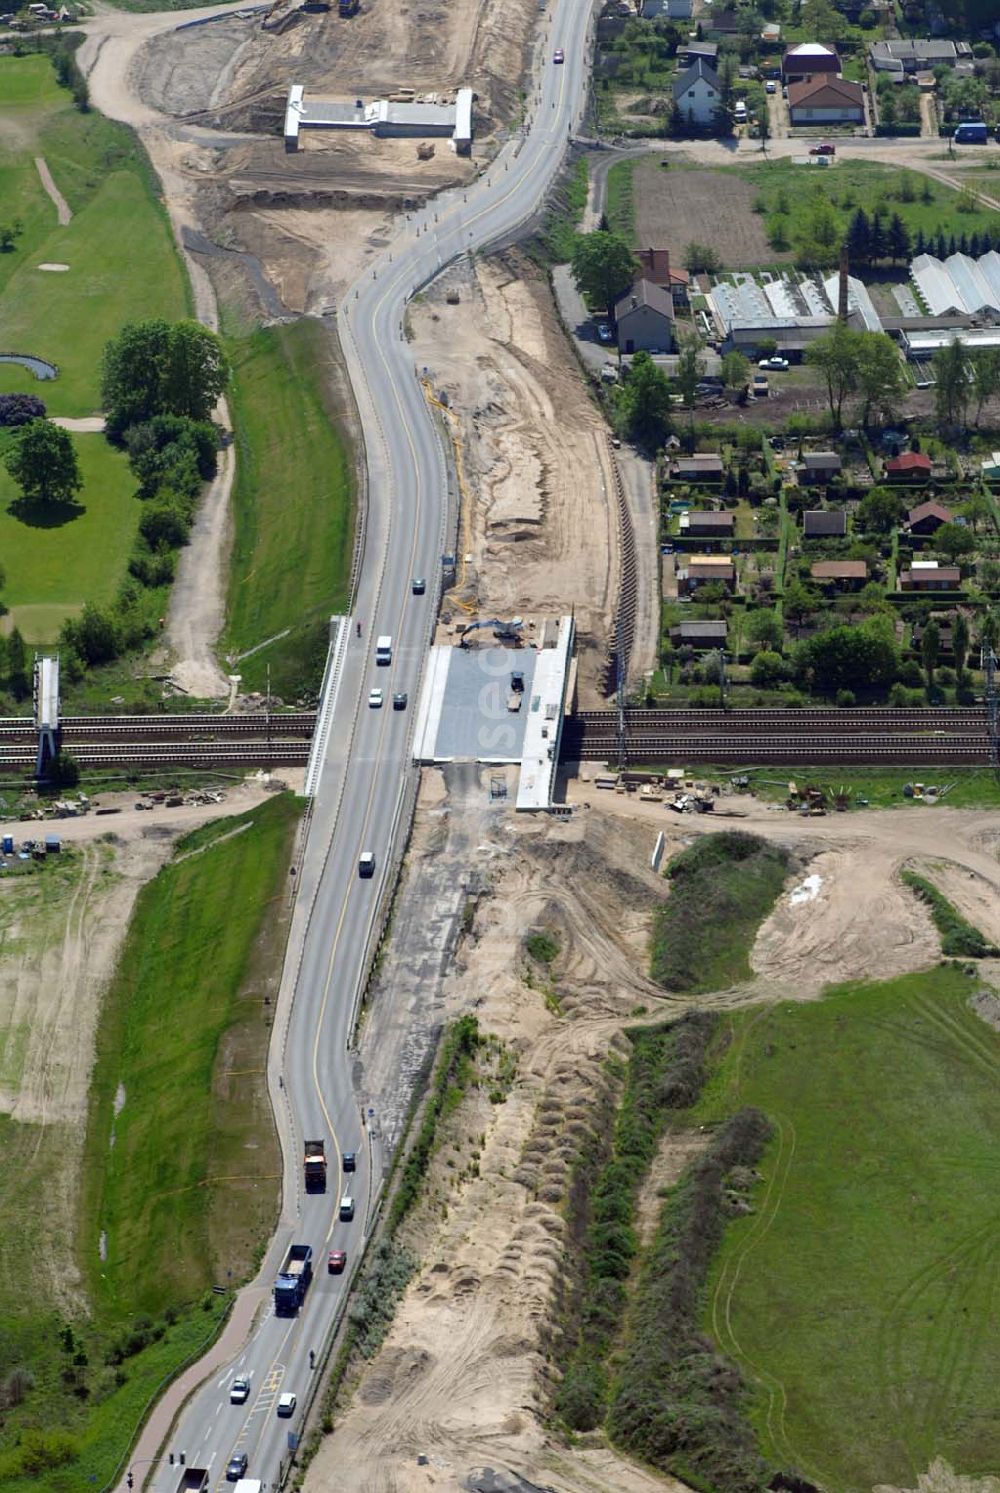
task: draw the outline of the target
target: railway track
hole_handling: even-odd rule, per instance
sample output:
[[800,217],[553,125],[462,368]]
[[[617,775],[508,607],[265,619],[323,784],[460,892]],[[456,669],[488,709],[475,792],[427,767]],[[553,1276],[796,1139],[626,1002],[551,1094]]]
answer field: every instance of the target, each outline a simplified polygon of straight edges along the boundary
[[[304,765],[308,759],[309,742],[290,742],[266,744],[260,742],[204,743],[176,741],[164,743],[150,743],[138,746],[86,745],[74,749],[73,755],[80,767],[195,767],[216,768],[249,766],[270,767]],[[0,744],[0,772],[5,768],[15,770],[35,768],[35,749]]]
[[[950,763],[986,764],[989,760],[988,740],[985,728],[981,733],[919,734],[857,732],[840,735],[821,731],[813,735],[746,732],[683,734],[650,731],[629,733],[627,758],[633,762],[671,762],[679,764],[693,761],[749,765],[769,762],[791,764],[879,763],[889,765]],[[607,760],[616,758],[617,743],[609,735],[563,731],[563,757],[570,760]]]
[[[630,742],[658,734],[688,735],[711,734],[775,733],[788,736],[802,734],[844,736],[855,732],[891,735],[916,735],[965,734],[986,729],[985,712],[975,709],[898,710],[873,708],[848,710],[658,710],[629,709],[625,713],[625,725]],[[564,730],[591,739],[618,739],[618,714],[613,711],[589,711],[576,714],[567,721]]]

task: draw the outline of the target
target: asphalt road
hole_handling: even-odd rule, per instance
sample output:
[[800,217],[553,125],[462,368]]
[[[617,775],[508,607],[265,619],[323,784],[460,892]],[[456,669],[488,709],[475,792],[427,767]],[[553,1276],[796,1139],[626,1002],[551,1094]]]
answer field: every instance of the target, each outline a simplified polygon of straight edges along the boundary
[[[392,245],[349,294],[340,311],[341,337],[365,435],[369,499],[363,563],[326,754],[301,867],[298,906],[311,910],[288,948],[296,990],[283,1046],[270,1056],[287,1176],[282,1219],[262,1274],[272,1273],[291,1239],[313,1246],[315,1274],[299,1315],[279,1318],[268,1303],[238,1357],[208,1378],[179,1417],[147,1484],[159,1493],[175,1493],[183,1473],[167,1456],[185,1454],[186,1467],[208,1467],[210,1488],[224,1490],[227,1460],[237,1451],[248,1454],[247,1476],[274,1484],[288,1455],[288,1435],[298,1433],[311,1376],[310,1351],[319,1352],[351,1276],[326,1273],[327,1251],[344,1248],[352,1265],[360,1250],[381,1172],[377,1116],[361,1117],[353,1091],[348,1045],[371,925],[391,864],[392,835],[411,764],[410,732],[436,606],[446,511],[445,458],[402,330],[406,301],[460,253],[499,242],[534,215],[561,164],[568,137],[578,126],[585,94],[591,8],[575,0],[552,0],[540,17],[540,65],[525,127],[473,185],[445,195],[405,221]],[[326,1194],[304,1194],[301,1182],[302,1139],[325,1137],[330,1172]],[[353,1222],[339,1222],[337,1204],[341,1182],[349,1183],[357,1205]],[[229,1385],[240,1374],[250,1375],[253,1390],[245,1406],[230,1405]],[[391,666],[375,665],[375,637],[387,633],[394,640]],[[277,1418],[277,1398],[291,1391],[300,1401],[291,1419]],[[365,850],[376,856],[375,877],[361,879],[357,863]],[[355,1151],[358,1170],[342,1178],[342,1152]],[[366,703],[374,686],[386,693],[381,710]],[[405,711],[391,708],[395,691],[409,694]],[[426,594],[413,595],[413,577],[427,578]],[[552,62],[556,46],[565,50],[565,64]]]

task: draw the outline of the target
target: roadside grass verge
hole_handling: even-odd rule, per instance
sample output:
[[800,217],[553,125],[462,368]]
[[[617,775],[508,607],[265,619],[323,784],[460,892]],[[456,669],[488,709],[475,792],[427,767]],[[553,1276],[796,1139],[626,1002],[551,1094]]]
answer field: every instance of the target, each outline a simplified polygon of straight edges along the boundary
[[111,602],[125,576],[141,513],[126,455],[112,448],[100,434],[72,435],[84,482],[76,505],[25,504],[1,457],[13,439],[7,432],[0,432],[0,547],[6,579],[3,597],[11,615],[3,621],[7,629],[16,625],[30,644],[54,643],[63,619],[78,613],[87,601],[101,605]]
[[270,664],[272,689],[283,698],[296,698],[318,688],[326,655],[328,618],[348,606],[356,504],[354,465],[334,393],[337,377],[328,332],[311,319],[228,339],[234,374],[231,396],[237,452],[237,471],[233,499],[235,534],[229,582],[225,650],[230,656],[254,648],[290,628],[289,634],[233,667],[242,674],[245,688],[261,688]]
[[969,1009],[980,982],[957,966],[944,965],[887,982],[844,985],[815,1003],[779,1005],[725,1016],[726,1045],[694,1117],[711,1124],[750,1104],[765,1112],[775,1128],[748,1215],[731,1220],[712,1273],[701,1323],[754,1385],[752,1417],[765,1455],[823,1487],[846,1489],[912,1485],[913,1474],[939,1456],[971,1478],[992,1472],[1000,1459],[1000,1426],[995,1413],[995,1341],[1000,1324],[995,1286],[998,1210],[993,1180],[1000,1129],[996,1100],[1000,1037]]
[[220,838],[203,853],[166,866],[140,895],[114,979],[105,998],[98,1034],[82,1180],[81,1265],[96,1309],[113,1319],[138,1312],[153,1315],[191,1300],[216,1281],[224,1263],[239,1277],[239,1260],[213,1257],[209,1237],[213,1213],[225,1212],[233,1197],[232,1166],[239,1195],[260,1187],[273,1204],[276,1183],[261,1176],[273,1162],[269,1146],[236,1160],[237,1146],[219,1147],[220,1099],[237,1111],[254,1084],[218,1072],[231,1030],[244,1020],[256,993],[246,986],[253,948],[264,927],[281,909],[290,850],[301,805],[288,793],[226,823],[229,831],[250,820],[252,828]]
[[932,920],[941,938],[942,954],[955,958],[977,958],[996,957],[1000,950],[988,941],[980,931],[966,920],[931,881],[910,870],[902,870],[901,879],[930,908]]
[[655,910],[651,948],[651,973],[656,982],[668,989],[699,992],[721,989],[752,975],[748,959],[755,932],[779,896],[789,867],[786,851],[744,831],[727,831],[704,835],[670,861],[666,873],[672,885],[669,899]]
[[577,234],[586,207],[589,184],[589,170],[586,157],[580,157],[562,175],[550,201],[549,209],[538,232],[526,247],[534,259],[551,264],[566,263],[571,259]]

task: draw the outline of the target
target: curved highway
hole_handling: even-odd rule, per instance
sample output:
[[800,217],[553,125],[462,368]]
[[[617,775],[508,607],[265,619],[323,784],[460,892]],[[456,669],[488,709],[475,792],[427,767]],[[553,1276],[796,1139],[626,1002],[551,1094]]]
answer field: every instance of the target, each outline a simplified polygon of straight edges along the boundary
[[[448,485],[443,451],[402,332],[406,302],[458,254],[500,242],[533,217],[560,167],[568,137],[578,126],[585,96],[592,7],[577,0],[553,0],[540,12],[539,61],[526,125],[473,184],[444,195],[405,221],[397,238],[351,290],[340,310],[339,331],[364,430],[368,479],[367,528],[356,602],[333,698],[331,724],[299,877],[299,888],[269,1064],[269,1083],[281,1134],[284,1162],[283,1216],[258,1280],[268,1288],[290,1241],[311,1244],[315,1276],[297,1317],[278,1317],[264,1292],[252,1331],[235,1359],[206,1380],[182,1411],[146,1481],[158,1493],[176,1493],[182,1476],[178,1458],[184,1453],[186,1468],[207,1467],[210,1489],[226,1489],[226,1466],[233,1453],[247,1454],[247,1476],[275,1485],[288,1461],[288,1437],[300,1431],[311,1382],[310,1352],[320,1354],[358,1257],[381,1174],[377,1116],[361,1117],[353,1091],[349,1042],[373,920],[391,872],[392,843],[411,767],[410,730],[437,602]],[[325,1138],[329,1169],[326,1193],[303,1193],[302,1138]],[[337,1203],[344,1182],[356,1200],[354,1221],[340,1222]],[[375,665],[375,636],[393,636],[392,665]],[[246,1404],[230,1404],[229,1386],[238,1374],[251,1378]],[[327,1274],[328,1250],[347,1251],[347,1273]],[[278,1398],[290,1392],[298,1398],[291,1418],[277,1417]],[[367,851],[375,856],[375,876],[359,877],[359,858]],[[379,685],[386,695],[383,709],[368,708],[368,691]],[[356,1152],[357,1170],[342,1176],[342,1155]],[[407,691],[408,709],[391,709],[394,691]],[[427,577],[427,594],[413,594],[413,577]],[[136,1452],[135,1483],[146,1480]],[[556,47],[565,51],[564,64],[552,61]]]

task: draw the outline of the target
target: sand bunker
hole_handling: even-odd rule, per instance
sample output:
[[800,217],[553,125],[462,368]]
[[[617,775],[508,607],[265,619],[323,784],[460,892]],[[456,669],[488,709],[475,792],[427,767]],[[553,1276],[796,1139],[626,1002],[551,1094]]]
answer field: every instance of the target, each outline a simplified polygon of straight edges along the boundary
[[51,272],[65,272],[69,270],[70,266],[64,263],[50,262],[38,264],[37,268],[42,271]]

